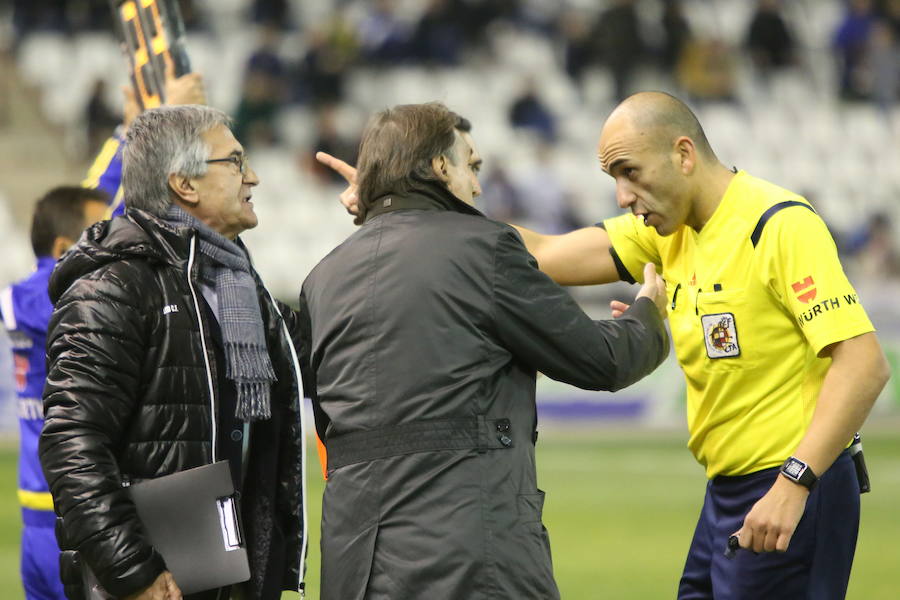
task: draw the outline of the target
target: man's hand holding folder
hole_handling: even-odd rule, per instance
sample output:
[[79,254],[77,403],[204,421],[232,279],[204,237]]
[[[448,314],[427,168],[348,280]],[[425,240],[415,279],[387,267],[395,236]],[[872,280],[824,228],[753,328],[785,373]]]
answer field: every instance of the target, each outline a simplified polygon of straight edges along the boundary
[[125,600],[182,600],[182,594],[170,572],[164,570],[151,585],[139,593],[127,596]]

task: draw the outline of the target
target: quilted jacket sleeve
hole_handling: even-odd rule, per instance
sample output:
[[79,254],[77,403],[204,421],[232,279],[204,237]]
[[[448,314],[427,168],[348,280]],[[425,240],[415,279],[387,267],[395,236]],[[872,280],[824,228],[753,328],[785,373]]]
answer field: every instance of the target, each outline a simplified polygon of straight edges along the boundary
[[165,568],[162,558],[146,540],[132,502],[123,487],[115,456],[138,402],[140,377],[148,337],[139,300],[146,295],[122,282],[146,280],[138,276],[128,277],[124,270],[134,268],[120,265],[101,269],[75,282],[59,299],[49,325],[47,352],[48,376],[43,395],[45,420],[39,447],[41,463],[50,487],[57,513],[62,516],[66,550],[77,550],[105,588],[117,597],[133,593],[149,585]]

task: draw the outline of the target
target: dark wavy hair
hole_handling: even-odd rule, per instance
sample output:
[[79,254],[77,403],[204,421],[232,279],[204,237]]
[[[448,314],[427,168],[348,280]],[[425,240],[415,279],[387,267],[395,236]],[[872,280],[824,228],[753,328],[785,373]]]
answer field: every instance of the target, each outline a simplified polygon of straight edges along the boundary
[[357,225],[364,222],[369,209],[377,199],[388,194],[401,194],[414,188],[418,182],[438,181],[431,167],[431,159],[443,155],[455,164],[458,159],[453,151],[455,140],[455,131],[471,132],[471,123],[438,102],[422,104],[400,105],[381,111],[372,117],[366,127],[359,147],[358,178],[359,211],[355,221]]

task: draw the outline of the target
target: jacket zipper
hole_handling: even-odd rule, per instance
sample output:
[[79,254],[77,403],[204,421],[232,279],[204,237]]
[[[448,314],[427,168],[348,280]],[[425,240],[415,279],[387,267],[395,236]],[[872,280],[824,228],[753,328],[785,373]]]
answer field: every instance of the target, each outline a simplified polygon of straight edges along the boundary
[[196,292],[191,278],[195,257],[197,235],[192,234],[187,269],[187,281],[192,297],[198,321],[200,333],[201,343],[209,390],[210,402],[211,436],[211,463],[216,463],[216,451],[217,437],[215,404],[214,385],[211,369],[209,362],[208,351],[204,332],[202,316]]
[[272,294],[266,288],[266,291],[281,322],[282,331],[285,337],[290,353],[297,383],[300,422],[301,452],[301,495],[303,531],[301,545],[301,555],[300,559],[298,588],[301,598],[305,598],[304,580],[305,576],[305,565],[308,543],[307,491],[306,468],[307,463],[304,392],[301,372],[297,355],[289,332],[286,326],[284,318]]

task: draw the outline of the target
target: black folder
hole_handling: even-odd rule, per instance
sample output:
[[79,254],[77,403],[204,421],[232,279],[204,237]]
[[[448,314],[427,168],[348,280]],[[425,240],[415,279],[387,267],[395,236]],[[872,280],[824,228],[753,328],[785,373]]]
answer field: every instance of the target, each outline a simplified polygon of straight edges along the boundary
[[[246,581],[250,578],[246,549],[241,534],[234,489],[228,461],[221,461],[166,476],[134,483],[128,489],[149,541],[161,555],[183,594],[195,593]],[[101,590],[89,589],[88,598],[104,597],[96,594]]]

